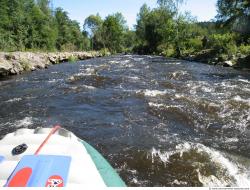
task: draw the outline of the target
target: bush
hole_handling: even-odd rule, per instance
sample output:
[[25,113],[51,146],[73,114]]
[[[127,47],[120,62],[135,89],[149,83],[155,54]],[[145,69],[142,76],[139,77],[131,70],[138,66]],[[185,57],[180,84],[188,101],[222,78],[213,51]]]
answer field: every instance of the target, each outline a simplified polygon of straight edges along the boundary
[[198,52],[203,49],[202,44],[202,40],[199,38],[190,38],[192,39],[188,39],[186,43],[185,42],[184,53],[190,54],[191,53]]
[[107,48],[103,48],[100,50],[100,54],[103,56],[109,56],[110,54],[109,50]]
[[250,45],[242,45],[238,48],[240,53],[246,55],[250,55]]
[[171,57],[175,56],[176,53],[174,48],[172,47],[171,47],[167,49],[163,52],[163,55],[167,57]]
[[235,34],[231,33],[228,33],[224,34],[215,34],[211,35],[210,41],[209,45],[220,53],[235,54],[237,53],[237,48],[235,38]]
[[64,52],[68,51],[69,52],[76,51],[77,49],[77,47],[72,43],[68,43],[61,46],[61,51]]
[[30,71],[31,70],[31,66],[28,62],[27,60],[22,59],[21,61],[20,59],[20,64],[21,64],[23,69],[25,70],[23,71]]
[[157,47],[157,52],[164,56],[169,57],[175,56],[175,50],[173,46],[171,45],[166,44],[162,44]]
[[74,63],[79,59],[75,56],[71,55],[70,57],[69,55],[68,62],[73,63]]

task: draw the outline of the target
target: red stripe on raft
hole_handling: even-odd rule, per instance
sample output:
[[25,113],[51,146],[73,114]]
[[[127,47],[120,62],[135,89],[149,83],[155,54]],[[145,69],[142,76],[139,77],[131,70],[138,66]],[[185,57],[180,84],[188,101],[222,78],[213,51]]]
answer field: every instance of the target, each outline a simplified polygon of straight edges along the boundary
[[24,168],[18,171],[15,175],[11,180],[8,185],[8,187],[26,187],[30,177],[32,173],[32,169],[28,167]]
[[46,138],[36,151],[35,154],[36,155],[38,155],[41,150],[43,147],[47,142],[52,135],[60,128],[62,128],[58,125],[54,127]]

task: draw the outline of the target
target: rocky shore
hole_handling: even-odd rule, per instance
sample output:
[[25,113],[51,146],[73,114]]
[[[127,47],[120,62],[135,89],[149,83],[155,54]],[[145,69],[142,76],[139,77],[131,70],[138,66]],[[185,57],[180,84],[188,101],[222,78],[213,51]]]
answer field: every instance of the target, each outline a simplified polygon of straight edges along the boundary
[[21,52],[13,52],[9,53],[5,52],[0,52],[0,76],[13,75],[20,74],[24,72],[25,71],[33,71],[37,69],[42,69],[46,68],[50,65],[53,64],[57,64],[62,62],[71,61],[90,59],[91,58],[103,56],[101,53],[93,51],[94,52],[65,52],[47,53],[43,53]]
[[224,54],[220,54],[216,51],[211,49],[207,49],[209,50],[204,50],[195,54],[184,56],[183,55],[182,59],[190,61],[193,61],[200,62],[212,65],[220,65],[225,67],[229,67],[250,69],[250,55],[241,55],[243,54],[231,55],[231,56]]

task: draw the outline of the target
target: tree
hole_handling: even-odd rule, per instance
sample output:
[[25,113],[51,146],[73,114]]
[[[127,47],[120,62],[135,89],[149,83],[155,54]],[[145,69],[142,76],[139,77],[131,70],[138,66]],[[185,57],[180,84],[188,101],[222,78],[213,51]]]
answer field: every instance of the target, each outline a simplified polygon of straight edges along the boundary
[[0,0],[0,18],[0,49],[10,49],[10,46],[14,46],[14,42],[12,38],[14,36],[9,32],[10,22],[11,22],[9,14],[8,0]]
[[81,31],[79,24],[75,21],[70,20],[66,12],[59,8],[55,15],[49,6],[50,2],[49,0],[0,0],[0,49],[9,51],[22,50],[37,49],[41,50],[68,49],[74,50],[81,49],[84,47],[83,43],[88,46],[88,39]]
[[181,54],[180,48],[181,49],[179,41],[180,41],[179,36],[179,18],[179,7],[183,2],[184,4],[184,0],[157,0],[158,5],[159,3],[160,8],[168,10],[174,14],[174,18],[176,22],[175,30],[176,30],[175,44],[176,54],[178,58]]
[[92,49],[94,49],[101,50],[99,49],[103,48],[102,37],[102,27],[103,21],[99,14],[95,15],[91,15],[85,19],[83,28],[86,33],[88,33],[91,39],[91,45]]
[[84,27],[85,31],[89,32],[91,37],[92,36],[93,36],[97,30],[99,30],[103,23],[103,21],[99,14],[95,15],[91,15],[85,19],[83,29]]
[[179,4],[180,6],[183,2],[184,3],[185,0],[157,0],[157,4],[158,3],[160,7],[166,8],[172,11],[173,12],[177,13],[178,15],[179,8]]
[[127,28],[125,19],[124,18],[121,13],[117,13],[112,15],[107,16],[103,23],[102,30],[102,35],[104,43],[104,47],[108,48],[111,52],[120,52],[123,50],[124,44],[124,33]]
[[45,15],[50,16],[51,16],[51,12],[52,12],[50,8],[50,0],[36,0],[37,2],[37,4],[40,9]]
[[136,39],[136,35],[135,31],[134,31],[127,29],[124,34],[124,47],[126,52],[132,52],[133,48],[134,48]]
[[[55,49],[56,40],[57,36],[57,29],[54,23],[54,19],[52,16],[50,10],[46,11],[45,8],[46,8],[45,4],[42,6],[45,6],[41,9],[40,5],[33,3],[28,5],[26,9],[27,11],[27,16],[26,23],[28,31],[27,41],[28,41],[27,45],[25,46],[29,49],[38,49],[51,50]],[[41,10],[44,9],[44,11]]]
[[173,13],[168,9],[162,8],[162,7],[151,10],[145,5],[144,4],[141,8],[137,18],[136,33],[139,42],[137,51],[140,53],[158,53],[161,51],[160,45],[161,47],[164,43],[164,46],[169,46],[173,41],[174,30]]
[[144,43],[146,31],[146,27],[147,19],[151,11],[149,7],[145,4],[140,8],[140,11],[138,15],[137,14],[137,19],[136,32],[137,38],[139,41],[139,43],[145,45]]
[[217,3],[218,13],[216,17],[220,23],[224,26],[228,26],[234,29],[234,30],[243,34],[250,34],[250,1],[248,0],[218,0]]

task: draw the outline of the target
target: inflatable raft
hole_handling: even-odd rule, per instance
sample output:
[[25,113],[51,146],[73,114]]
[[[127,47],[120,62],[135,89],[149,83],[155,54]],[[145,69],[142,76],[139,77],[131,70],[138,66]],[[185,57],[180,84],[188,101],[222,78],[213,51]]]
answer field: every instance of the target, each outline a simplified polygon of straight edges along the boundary
[[93,187],[125,187],[125,184],[116,172],[97,150],[96,150],[86,142],[78,138],[71,132],[57,126],[52,129],[50,128],[26,129],[20,129],[13,133],[7,134],[0,142],[0,186],[11,187],[72,187],[76,186]]

